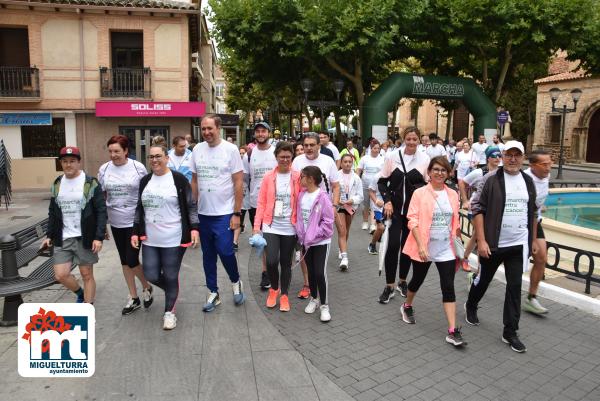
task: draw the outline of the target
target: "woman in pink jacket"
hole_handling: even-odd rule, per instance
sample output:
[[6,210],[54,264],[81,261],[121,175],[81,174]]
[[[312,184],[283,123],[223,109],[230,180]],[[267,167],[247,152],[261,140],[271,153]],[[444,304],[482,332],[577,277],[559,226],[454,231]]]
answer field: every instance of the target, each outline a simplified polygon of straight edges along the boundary
[[305,309],[305,313],[312,314],[320,306],[320,320],[325,323],[331,320],[327,295],[327,278],[326,267],[333,234],[334,216],[332,203],[329,194],[320,190],[319,186],[324,178],[328,193],[329,189],[327,181],[318,166],[307,166],[301,170],[301,184],[303,188],[298,197],[297,210],[301,214],[296,226],[298,241],[303,247],[307,266],[311,299]]
[[[272,308],[276,306],[278,297],[281,293],[280,301],[280,311],[286,312],[290,310],[288,292],[291,279],[291,268],[296,242],[297,199],[300,188],[300,173],[291,170],[291,166],[293,154],[293,146],[287,142],[280,142],[276,145],[274,154],[278,164],[274,169],[264,175],[257,201],[257,209],[254,221],[254,235],[262,230],[263,236],[267,243],[265,250],[267,271],[271,284],[266,303],[267,307]],[[280,273],[277,265],[281,265],[281,273]]]
[[457,192],[445,186],[445,182],[449,175],[451,167],[445,156],[438,156],[431,160],[428,167],[428,174],[430,178],[430,183],[424,187],[417,189],[412,196],[407,215],[410,233],[402,252],[411,258],[413,266],[413,275],[408,287],[408,292],[406,300],[401,309],[403,321],[410,324],[415,324],[414,312],[412,304],[418,290],[424,281],[431,263],[434,262],[439,272],[444,312],[448,322],[448,333],[446,337],[447,342],[456,346],[464,345],[460,328],[456,328],[456,307],[454,285],[454,279],[458,264],[453,244],[456,236],[460,236],[459,215],[459,201]]

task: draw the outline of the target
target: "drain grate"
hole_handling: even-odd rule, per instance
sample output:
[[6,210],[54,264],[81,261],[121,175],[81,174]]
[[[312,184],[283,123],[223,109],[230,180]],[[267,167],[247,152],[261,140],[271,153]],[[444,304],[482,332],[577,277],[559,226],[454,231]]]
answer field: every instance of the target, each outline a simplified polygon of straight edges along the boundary
[[11,220],[22,220],[30,218],[32,216],[20,216],[19,215],[11,217]]

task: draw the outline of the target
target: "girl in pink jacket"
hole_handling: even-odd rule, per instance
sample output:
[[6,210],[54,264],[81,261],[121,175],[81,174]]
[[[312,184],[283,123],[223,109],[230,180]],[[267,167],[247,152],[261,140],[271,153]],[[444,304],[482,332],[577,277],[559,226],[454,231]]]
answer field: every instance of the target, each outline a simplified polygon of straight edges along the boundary
[[418,290],[424,281],[431,263],[434,262],[439,272],[444,312],[448,322],[447,342],[457,347],[464,344],[460,328],[456,328],[456,307],[454,285],[454,279],[458,264],[453,244],[456,236],[460,236],[458,193],[446,186],[445,182],[449,175],[451,167],[445,156],[438,156],[431,160],[428,167],[428,174],[431,180],[429,184],[416,190],[412,196],[407,215],[410,233],[402,252],[411,258],[413,266],[413,276],[408,285],[408,291],[406,300],[401,309],[403,321],[410,324],[415,324],[414,312],[412,304]]
[[325,179],[325,185],[328,190],[328,183],[318,166],[307,166],[301,170],[301,184],[304,189],[300,192],[297,203],[298,217],[296,226],[298,241],[304,248],[306,262],[308,270],[308,277],[311,297],[304,313],[314,314],[318,306],[320,309],[320,321],[325,322],[331,321],[327,295],[327,278],[326,269],[333,231],[334,213],[329,194],[320,190],[319,186],[322,180]]

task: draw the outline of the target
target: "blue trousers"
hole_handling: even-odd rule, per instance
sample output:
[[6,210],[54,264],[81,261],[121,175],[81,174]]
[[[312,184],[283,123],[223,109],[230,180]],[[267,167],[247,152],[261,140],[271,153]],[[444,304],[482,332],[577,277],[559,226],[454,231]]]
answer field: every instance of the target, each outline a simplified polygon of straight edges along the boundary
[[178,296],[179,288],[179,274],[182,261],[186,248],[178,246],[165,248],[142,245],[143,269],[144,275],[148,281],[165,291],[165,312],[169,311],[173,311]]
[[235,252],[233,248],[233,231],[229,229],[231,214],[220,216],[208,216],[199,214],[200,239],[203,256],[203,264],[207,286],[211,292],[218,292],[217,277],[217,255],[218,255],[232,283],[236,283],[240,279]]

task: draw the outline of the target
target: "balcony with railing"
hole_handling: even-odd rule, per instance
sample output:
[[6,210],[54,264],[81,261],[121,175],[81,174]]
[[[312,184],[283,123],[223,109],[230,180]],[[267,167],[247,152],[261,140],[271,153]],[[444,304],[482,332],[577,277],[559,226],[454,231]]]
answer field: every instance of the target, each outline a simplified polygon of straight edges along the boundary
[[35,67],[20,67],[0,66],[0,100],[5,101],[13,101],[17,100],[30,101],[40,101],[39,69]]
[[151,99],[151,73],[150,68],[114,68],[100,67],[100,76],[101,98],[128,98]]

